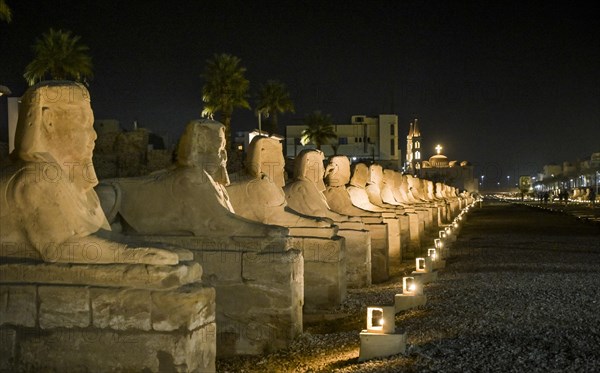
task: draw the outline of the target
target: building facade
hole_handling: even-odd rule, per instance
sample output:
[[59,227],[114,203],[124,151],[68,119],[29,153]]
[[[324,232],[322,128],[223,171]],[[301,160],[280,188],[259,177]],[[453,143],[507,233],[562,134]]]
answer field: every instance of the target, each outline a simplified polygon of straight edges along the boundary
[[[323,145],[321,149],[327,157],[335,154],[346,155],[354,161],[376,161],[383,166],[388,168],[397,169],[401,168],[401,151],[399,147],[398,120],[397,114],[381,114],[375,117],[363,115],[353,115],[349,124],[334,124],[334,129],[337,136],[329,145]],[[287,157],[293,158],[304,149],[316,148],[313,144],[302,145],[300,141],[305,125],[286,125],[285,153]]]

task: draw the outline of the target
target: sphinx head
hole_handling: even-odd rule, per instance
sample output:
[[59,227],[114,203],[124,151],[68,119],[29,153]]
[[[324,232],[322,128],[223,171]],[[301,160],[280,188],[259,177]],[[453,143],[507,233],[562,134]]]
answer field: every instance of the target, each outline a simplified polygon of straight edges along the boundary
[[196,167],[204,169],[215,181],[224,185],[229,185],[229,179],[226,168],[227,160],[226,144],[224,126],[219,122],[209,119],[200,119],[191,121],[185,127],[184,132],[179,142],[177,152],[177,165],[185,167]]

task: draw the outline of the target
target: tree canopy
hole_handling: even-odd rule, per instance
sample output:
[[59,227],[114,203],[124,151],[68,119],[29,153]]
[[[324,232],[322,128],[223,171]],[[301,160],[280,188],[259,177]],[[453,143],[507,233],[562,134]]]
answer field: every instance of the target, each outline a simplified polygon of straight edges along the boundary
[[219,114],[225,128],[228,150],[231,142],[231,119],[234,108],[240,108],[251,109],[248,100],[249,81],[245,77],[246,68],[241,65],[241,61],[238,57],[227,54],[215,54],[212,59],[207,60],[205,68],[202,76],[205,81],[202,92],[202,100],[205,104],[201,115],[211,117],[215,114]]
[[6,4],[5,0],[0,0],[0,20],[2,20],[6,22],[6,23],[10,23],[12,20],[12,13],[10,7]]
[[329,143],[329,139],[333,139],[337,138],[331,117],[328,115],[322,114],[321,111],[315,111],[305,117],[304,123],[307,127],[301,134],[301,142],[303,146],[310,142],[314,143],[320,151],[321,146]]
[[266,84],[262,85],[258,91],[256,111],[264,114],[269,117],[269,126],[267,130],[270,135],[278,131],[278,114],[288,112],[295,112],[295,109],[289,93],[284,84],[276,80],[269,80]]
[[92,63],[91,58],[88,53],[89,49],[86,45],[80,43],[80,37],[76,35],[72,35],[71,31],[55,30],[51,28],[48,32],[44,34],[38,39],[32,47],[35,56],[33,60],[26,66],[24,76],[28,83],[32,85],[44,79],[49,75],[51,79],[57,80],[70,79],[80,82],[92,77]]

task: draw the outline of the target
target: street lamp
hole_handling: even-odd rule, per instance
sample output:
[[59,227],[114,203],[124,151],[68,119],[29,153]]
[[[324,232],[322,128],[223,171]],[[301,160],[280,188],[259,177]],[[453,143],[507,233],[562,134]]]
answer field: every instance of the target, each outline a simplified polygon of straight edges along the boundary
[[265,118],[267,118],[269,117],[269,113],[267,110],[263,109],[259,109],[257,112],[258,116],[258,125],[259,135],[262,135],[262,121],[261,121],[263,111],[265,114]]

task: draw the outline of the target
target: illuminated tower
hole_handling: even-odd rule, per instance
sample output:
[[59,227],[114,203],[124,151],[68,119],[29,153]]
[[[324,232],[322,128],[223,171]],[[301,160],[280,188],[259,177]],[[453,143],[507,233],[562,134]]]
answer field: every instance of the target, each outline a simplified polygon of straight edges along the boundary
[[412,174],[418,174],[421,167],[422,154],[421,147],[421,136],[419,127],[418,123],[418,119],[415,118],[413,122],[410,123],[409,132],[407,138],[406,162],[405,167],[406,171]]

